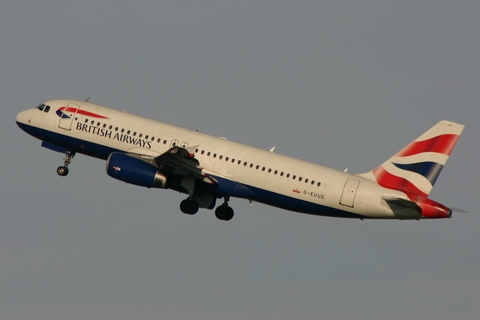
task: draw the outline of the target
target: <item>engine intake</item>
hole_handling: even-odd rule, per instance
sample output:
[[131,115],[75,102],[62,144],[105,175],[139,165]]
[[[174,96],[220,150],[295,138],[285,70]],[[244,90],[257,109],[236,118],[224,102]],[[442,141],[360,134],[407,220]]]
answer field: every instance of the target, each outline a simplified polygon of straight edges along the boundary
[[119,180],[132,184],[149,188],[161,188],[166,189],[167,177],[155,166],[147,162],[127,154],[121,153],[113,153],[107,158],[106,169],[108,175],[113,178]]

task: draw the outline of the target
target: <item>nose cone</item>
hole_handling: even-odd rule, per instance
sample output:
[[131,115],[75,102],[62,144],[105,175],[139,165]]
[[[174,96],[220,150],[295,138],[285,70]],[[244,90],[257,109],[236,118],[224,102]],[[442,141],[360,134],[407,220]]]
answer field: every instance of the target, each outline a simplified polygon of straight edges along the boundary
[[16,121],[17,125],[25,124],[29,124],[30,122],[30,110],[26,110],[21,112],[16,116]]
[[27,110],[20,112],[16,117],[16,122],[20,129],[31,135],[35,135],[31,132],[33,131],[34,127],[31,122],[32,122],[32,110]]

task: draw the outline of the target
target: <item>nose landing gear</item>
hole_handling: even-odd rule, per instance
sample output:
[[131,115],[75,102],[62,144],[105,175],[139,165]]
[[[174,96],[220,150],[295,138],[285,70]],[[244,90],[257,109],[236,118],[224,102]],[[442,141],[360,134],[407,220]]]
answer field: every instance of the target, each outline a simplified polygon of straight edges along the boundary
[[57,174],[60,176],[64,176],[68,175],[69,171],[68,166],[71,162],[74,156],[75,156],[75,152],[71,151],[67,151],[64,160],[64,165],[57,168]]

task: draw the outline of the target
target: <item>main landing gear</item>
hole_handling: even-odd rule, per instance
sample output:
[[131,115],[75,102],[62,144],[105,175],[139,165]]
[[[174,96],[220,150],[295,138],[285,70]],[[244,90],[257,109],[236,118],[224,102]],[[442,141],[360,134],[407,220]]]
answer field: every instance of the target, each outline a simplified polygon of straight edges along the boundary
[[228,221],[232,219],[234,215],[234,211],[228,204],[229,197],[225,197],[225,202],[221,205],[215,210],[215,215],[219,220]]
[[223,204],[222,203],[215,211],[215,216],[220,220],[228,221],[232,219],[234,215],[234,211],[230,206]]
[[198,212],[199,206],[197,202],[193,200],[187,199],[186,199],[181,202],[180,207],[181,211],[186,214],[193,215]]
[[[229,206],[228,205],[228,197],[224,199],[226,201],[215,210],[215,215],[219,220],[228,221],[232,219],[234,215],[234,210]],[[197,202],[188,198],[187,198],[180,203],[180,209],[183,213],[187,214],[192,215],[196,214],[198,212],[199,206]]]
[[61,176],[65,176],[68,175],[69,171],[68,166],[71,162],[74,156],[75,156],[75,152],[71,151],[67,151],[64,160],[64,165],[57,168],[57,174]]

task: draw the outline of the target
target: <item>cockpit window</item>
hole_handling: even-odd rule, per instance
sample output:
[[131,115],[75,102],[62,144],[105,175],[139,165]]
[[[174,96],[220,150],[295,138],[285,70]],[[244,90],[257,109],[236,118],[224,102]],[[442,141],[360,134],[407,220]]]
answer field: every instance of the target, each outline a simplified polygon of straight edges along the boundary
[[44,112],[48,113],[50,109],[50,106],[43,104],[41,104],[37,106],[36,109],[37,109]]

